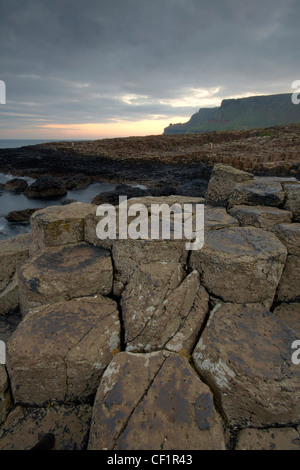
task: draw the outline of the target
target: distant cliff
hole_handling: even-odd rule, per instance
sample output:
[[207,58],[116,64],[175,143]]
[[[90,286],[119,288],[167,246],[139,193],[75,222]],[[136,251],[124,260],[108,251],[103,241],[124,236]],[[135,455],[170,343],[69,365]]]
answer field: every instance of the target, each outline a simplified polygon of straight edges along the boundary
[[238,99],[229,99],[223,100],[220,107],[212,108],[202,108],[196,113],[191,118],[187,123],[179,124],[171,124],[164,130],[164,134],[183,134],[204,133],[213,131],[234,130],[238,130],[276,126],[276,125],[300,123],[300,105],[293,104],[291,100],[292,94],[280,94],[278,95],[256,96]]

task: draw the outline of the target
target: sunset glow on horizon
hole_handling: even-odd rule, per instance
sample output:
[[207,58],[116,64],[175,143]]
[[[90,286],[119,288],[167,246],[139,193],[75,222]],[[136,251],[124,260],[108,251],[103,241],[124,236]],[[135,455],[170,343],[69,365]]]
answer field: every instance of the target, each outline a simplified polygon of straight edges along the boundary
[[[105,138],[111,138],[135,136],[158,135],[163,134],[164,128],[170,124],[170,120],[160,119],[154,119],[152,120],[130,121],[119,121],[107,123],[49,124],[34,125],[32,129],[6,129],[0,132],[0,139],[72,139],[93,140]],[[186,122],[189,118],[185,116],[180,116],[175,119],[178,122]]]

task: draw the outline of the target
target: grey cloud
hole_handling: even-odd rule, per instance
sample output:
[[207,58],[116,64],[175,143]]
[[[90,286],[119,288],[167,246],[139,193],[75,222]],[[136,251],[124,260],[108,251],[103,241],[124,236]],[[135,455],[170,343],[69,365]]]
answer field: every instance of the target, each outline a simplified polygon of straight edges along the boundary
[[[0,108],[0,123],[2,127],[23,125],[43,119],[51,123],[108,122],[114,119],[144,119],[159,115],[166,116],[171,122],[173,116],[186,115],[188,119],[201,105],[177,107],[171,106],[168,101],[188,96],[192,88],[221,89],[215,96],[221,98],[250,94],[290,92],[291,81],[300,79],[297,51],[300,36],[298,23],[300,4],[297,0],[272,0],[244,2],[237,0],[113,0],[109,2],[102,0],[11,0],[0,5],[1,26],[0,35],[1,59],[1,78],[7,84],[7,106]],[[125,103],[121,98],[128,94],[147,96],[146,100],[131,104]]]

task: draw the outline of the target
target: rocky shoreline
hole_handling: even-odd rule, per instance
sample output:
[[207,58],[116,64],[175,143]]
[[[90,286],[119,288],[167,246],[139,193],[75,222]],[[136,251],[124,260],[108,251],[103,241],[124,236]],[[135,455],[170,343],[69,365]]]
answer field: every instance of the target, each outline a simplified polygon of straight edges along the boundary
[[300,338],[299,320],[300,306],[300,182],[294,177],[258,177],[227,165],[214,165],[205,198],[176,195],[160,197],[148,196],[128,200],[129,205],[140,203],[149,209],[155,203],[205,205],[205,233],[203,249],[188,252],[183,239],[134,240],[130,239],[100,240],[95,231],[101,217],[96,215],[97,205],[77,203],[38,210],[31,217],[32,232],[1,243],[0,315],[8,320],[13,312],[21,312],[20,321],[10,336],[6,331],[7,364],[0,366],[0,449],[30,449],[42,434],[52,432],[56,438],[55,449],[85,449],[136,450],[147,449],[180,450],[299,449],[300,433],[299,381],[300,367],[292,361],[292,344]]
[[17,176],[31,176],[35,178],[47,174],[67,178],[81,174],[95,181],[112,181],[118,183],[129,183],[144,184],[151,187],[162,187],[167,184],[176,185],[186,184],[188,180],[199,179],[209,180],[214,163],[224,163],[241,170],[251,172],[258,176],[294,176],[300,180],[299,148],[300,140],[300,124],[282,126],[244,131],[227,131],[193,135],[156,135],[152,136],[105,139],[92,141],[54,142],[15,149],[0,149],[0,171],[9,172]]

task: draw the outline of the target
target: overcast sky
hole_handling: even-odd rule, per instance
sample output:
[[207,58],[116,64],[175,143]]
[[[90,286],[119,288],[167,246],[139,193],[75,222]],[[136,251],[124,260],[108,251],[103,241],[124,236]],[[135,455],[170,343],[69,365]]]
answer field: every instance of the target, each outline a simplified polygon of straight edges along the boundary
[[83,138],[161,133],[168,123],[185,122],[201,107],[219,106],[223,98],[250,96],[258,94],[292,93],[291,83],[300,78],[299,46],[300,42],[300,0],[57,0],[0,0],[0,79],[6,83],[6,105],[0,104],[0,138],[51,138],[62,137]]

